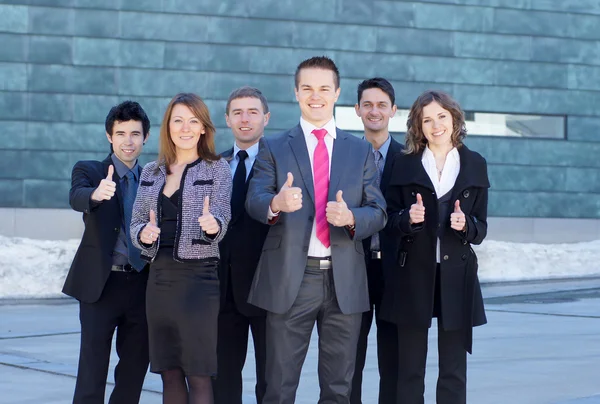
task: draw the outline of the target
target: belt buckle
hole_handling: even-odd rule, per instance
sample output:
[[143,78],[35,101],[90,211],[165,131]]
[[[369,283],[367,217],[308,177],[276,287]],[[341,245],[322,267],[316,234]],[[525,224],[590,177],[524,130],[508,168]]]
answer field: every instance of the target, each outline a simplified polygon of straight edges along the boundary
[[319,269],[327,269],[331,268],[331,260],[319,260]]
[[381,259],[381,251],[371,251],[371,259]]

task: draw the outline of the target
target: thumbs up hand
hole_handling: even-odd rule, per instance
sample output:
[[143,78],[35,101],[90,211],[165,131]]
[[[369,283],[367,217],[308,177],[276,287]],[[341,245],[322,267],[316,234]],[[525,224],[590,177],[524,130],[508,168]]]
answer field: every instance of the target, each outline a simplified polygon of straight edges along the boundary
[[409,213],[409,224],[416,224],[423,223],[425,219],[425,209],[422,198],[421,194],[417,193],[416,197],[417,199],[415,204],[412,204]]
[[157,225],[156,213],[152,210],[150,210],[149,215],[149,221],[143,228],[140,233],[140,240],[142,243],[151,245],[157,240],[161,230]]
[[353,226],[355,223],[354,215],[348,208],[346,203],[343,198],[343,191],[339,190],[336,194],[336,201],[328,201],[326,208],[326,217],[328,222],[333,225],[337,227],[349,226]]
[[291,172],[287,172],[287,179],[277,195],[272,199],[270,207],[274,213],[281,212],[293,212],[302,209],[302,192],[301,188],[293,186],[293,176]]
[[94,201],[99,202],[106,200],[110,200],[114,195],[116,191],[116,183],[112,179],[114,171],[113,165],[110,165],[108,169],[108,173],[106,178],[101,180],[100,184],[98,186],[92,194],[90,198]]
[[457,199],[454,206],[454,212],[450,216],[450,220],[451,228],[458,231],[465,231],[466,227],[466,221],[465,216],[460,207],[460,203]]
[[209,196],[206,196],[204,200],[203,209],[203,214],[198,219],[199,224],[204,232],[209,235],[214,235],[218,233],[220,229],[219,224],[213,215],[209,212],[210,205],[210,201]]

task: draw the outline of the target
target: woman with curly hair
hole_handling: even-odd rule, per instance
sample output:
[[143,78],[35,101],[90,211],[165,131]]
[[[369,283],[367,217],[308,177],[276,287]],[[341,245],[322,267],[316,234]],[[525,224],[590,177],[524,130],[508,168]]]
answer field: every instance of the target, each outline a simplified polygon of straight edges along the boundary
[[470,244],[481,244],[487,233],[487,209],[489,184],[485,159],[477,153],[468,149],[462,142],[466,135],[464,114],[458,103],[447,94],[437,91],[426,91],[418,97],[411,108],[407,124],[405,152],[396,156],[386,194],[388,221],[385,231],[395,240],[393,252],[383,255],[383,266],[387,268],[381,312],[381,319],[397,324],[398,331],[398,370],[397,402],[404,404],[420,404],[424,402],[424,382],[428,344],[428,332],[433,318],[437,318],[439,369],[436,395],[438,404],[466,404],[466,353],[472,349],[472,327],[487,323],[477,273],[477,258]]

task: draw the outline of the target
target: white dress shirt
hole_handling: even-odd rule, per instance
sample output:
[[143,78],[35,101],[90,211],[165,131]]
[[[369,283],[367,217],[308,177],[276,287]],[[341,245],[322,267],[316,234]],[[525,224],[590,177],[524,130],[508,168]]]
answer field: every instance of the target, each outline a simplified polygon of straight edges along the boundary
[[[318,143],[318,138],[311,132],[315,129],[320,129],[301,118],[300,123],[306,142],[310,160],[311,170],[314,173],[314,153]],[[317,237],[316,232],[316,221],[314,219],[309,243],[308,256],[315,257],[327,257],[331,255],[331,248],[326,248]],[[322,128],[327,130],[328,134],[323,138],[328,152],[329,160],[329,173],[331,170],[331,163],[334,140],[336,137],[336,127],[334,118],[325,124]],[[307,196],[303,196],[303,200],[307,198]],[[313,176],[313,187],[314,185],[314,175]]]
[[[245,161],[246,171],[246,180],[247,180],[259,151],[259,142],[258,142],[246,149],[248,156]],[[229,162],[231,170],[232,176],[233,177],[237,168],[239,161],[237,154],[241,150],[235,142],[234,147],[232,159]]]
[[[434,153],[426,146],[422,158],[422,164],[430,179],[434,187],[438,199],[450,191],[454,186],[460,170],[460,157],[457,149],[454,148],[447,154],[441,176],[441,178],[438,174]],[[437,243],[436,256],[437,263],[440,263],[440,241],[438,237]],[[450,207],[452,213],[454,208],[454,204],[452,200],[449,209]]]

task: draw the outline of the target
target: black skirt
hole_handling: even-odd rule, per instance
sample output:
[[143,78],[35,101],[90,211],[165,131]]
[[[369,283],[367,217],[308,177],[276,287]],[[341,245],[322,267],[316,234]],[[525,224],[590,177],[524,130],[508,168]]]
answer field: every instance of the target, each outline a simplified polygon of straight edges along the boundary
[[146,305],[150,350],[150,372],[159,373],[170,369],[181,368],[186,376],[208,376],[215,377],[217,372],[217,324],[219,308],[219,284],[217,272],[218,261],[207,263],[183,263],[174,261],[172,248],[161,248],[150,268],[146,298]]

